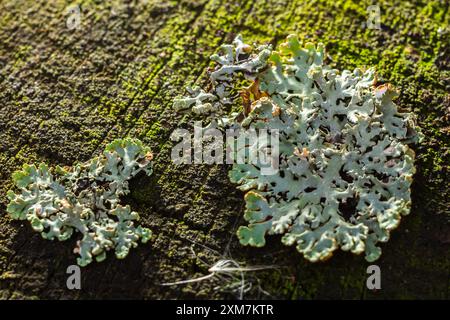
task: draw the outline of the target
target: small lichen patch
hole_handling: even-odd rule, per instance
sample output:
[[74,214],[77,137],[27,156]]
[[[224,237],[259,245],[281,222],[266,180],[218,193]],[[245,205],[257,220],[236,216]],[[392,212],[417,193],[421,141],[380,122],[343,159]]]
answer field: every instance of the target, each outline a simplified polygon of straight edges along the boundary
[[79,255],[77,262],[80,266],[85,266],[93,261],[93,257],[97,261],[103,261],[106,257],[106,252],[113,249],[117,258],[122,259],[126,257],[130,249],[137,246],[139,238],[144,244],[151,236],[151,230],[135,224],[139,217],[138,213],[131,210],[129,206],[121,206],[120,197],[129,193],[128,180],[143,170],[149,176],[152,172],[151,164],[152,154],[140,141],[131,139],[114,140],[108,145],[102,155],[94,158],[84,163],[79,163],[72,167],[57,167],[51,170],[44,162],[38,166],[32,165],[24,165],[22,170],[13,173],[13,180],[20,192],[8,191],[9,202],[7,211],[13,219],[28,220],[35,231],[40,232],[44,239],[64,241],[70,238],[74,232],[80,232],[82,236],[73,252]]

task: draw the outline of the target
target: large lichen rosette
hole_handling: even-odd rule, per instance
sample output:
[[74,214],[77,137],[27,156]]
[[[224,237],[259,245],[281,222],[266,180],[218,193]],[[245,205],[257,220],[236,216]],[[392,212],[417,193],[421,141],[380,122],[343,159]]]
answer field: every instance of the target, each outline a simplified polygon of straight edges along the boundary
[[240,184],[240,189],[247,191],[245,218],[250,224],[237,230],[240,241],[243,245],[264,246],[266,234],[283,234],[282,242],[287,245],[296,245],[297,250],[312,262],[328,259],[337,248],[357,254],[364,252],[368,261],[373,261],[380,257],[381,249],[375,244],[388,241],[391,230],[397,227],[402,216],[408,214],[411,206],[410,187],[415,169],[413,164],[414,153],[407,144],[418,140],[413,114],[400,112],[392,100],[396,93],[390,85],[376,86],[374,69],[338,72],[323,64],[324,51],[321,45],[316,47],[308,43],[303,48],[297,38],[291,35],[269,59],[274,64],[258,77],[260,84],[259,89],[270,97],[254,101],[246,121],[249,127],[279,129],[279,172],[273,175],[263,175],[258,167],[252,164],[234,165],[229,175],[232,181]]
[[[239,189],[247,192],[245,196],[246,205],[245,218],[250,224],[239,228],[238,236],[242,245],[265,246],[265,235],[282,234],[282,242],[287,245],[296,245],[298,251],[311,261],[327,260],[337,248],[357,254],[365,252],[367,261],[375,261],[382,254],[377,242],[388,242],[390,231],[397,227],[402,216],[410,213],[410,187],[415,169],[413,165],[414,152],[407,146],[420,138],[413,114],[400,112],[392,100],[397,92],[388,84],[378,86],[374,69],[338,72],[324,64],[324,47],[307,43],[303,46],[295,36],[289,36],[285,43],[280,44],[279,50],[268,55],[269,46],[260,46],[240,59],[239,48],[245,47],[239,35],[232,51],[228,45],[225,55],[229,64],[241,64],[257,60],[258,69],[227,68],[226,83],[211,74],[211,88],[208,92],[198,89],[189,98],[177,98],[174,106],[192,107],[194,113],[218,115],[226,112],[219,95],[226,88],[234,88],[240,83],[229,79],[238,79],[237,74],[251,75],[253,82],[248,88],[241,88],[242,112],[218,123],[241,128],[242,135],[249,135],[247,148],[250,154],[265,153],[274,147],[263,137],[252,141],[249,132],[272,129],[279,132],[277,171],[273,174],[264,173],[259,162],[234,164],[229,176],[232,182],[239,184]],[[222,62],[213,71],[223,70]],[[215,104],[216,108],[209,108],[210,103]]]
[[84,266],[92,262],[93,258],[97,261],[105,260],[107,251],[114,250],[117,258],[121,259],[127,256],[130,248],[137,246],[139,238],[144,243],[148,241],[151,236],[151,230],[135,224],[140,216],[128,206],[120,205],[120,197],[129,193],[128,180],[143,170],[149,176],[152,172],[151,165],[152,153],[138,140],[132,139],[114,140],[107,146],[103,154],[84,163],[80,163],[72,167],[62,168],[58,166],[53,170],[43,163],[38,166],[32,165],[24,165],[22,170],[13,173],[13,179],[20,192],[9,191],[8,196],[10,201],[7,210],[13,219],[28,220],[35,231],[40,232],[44,239],[65,241],[70,238],[74,232],[79,232],[82,236],[73,252],[79,254],[77,261],[80,266]]

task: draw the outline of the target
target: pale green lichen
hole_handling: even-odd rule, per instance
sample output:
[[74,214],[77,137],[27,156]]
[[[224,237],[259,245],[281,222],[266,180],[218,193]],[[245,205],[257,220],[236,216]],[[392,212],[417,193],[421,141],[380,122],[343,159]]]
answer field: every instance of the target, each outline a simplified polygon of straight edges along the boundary
[[206,116],[212,119],[222,121],[221,124],[226,124],[230,121],[229,117],[219,118],[225,114],[226,105],[231,105],[236,99],[237,95],[233,92],[236,75],[243,75],[244,79],[254,80],[261,71],[266,68],[271,51],[271,45],[260,45],[252,54],[252,47],[243,43],[242,38],[239,34],[231,45],[226,44],[221,46],[219,54],[214,54],[210,58],[217,63],[217,67],[210,74],[210,78],[212,89],[209,93],[198,87],[186,88],[190,96],[184,97],[178,97],[174,99],[174,108],[178,111],[190,108],[194,114]]
[[[415,169],[413,164],[414,152],[408,147],[408,143],[417,142],[420,135],[415,125],[414,114],[400,112],[392,100],[397,95],[390,85],[376,86],[376,76],[373,69],[340,72],[323,64],[324,50],[322,45],[315,46],[309,42],[303,46],[295,36],[289,36],[287,42],[281,44],[278,52],[272,52],[267,61],[261,61],[261,65],[272,64],[253,73],[256,87],[245,88],[254,98],[248,108],[244,98],[244,110],[239,117],[234,117],[238,126],[248,129],[275,129],[279,131],[279,172],[274,175],[262,174],[260,165],[254,163],[235,164],[229,174],[231,181],[240,185],[239,189],[247,192],[245,218],[250,224],[239,228],[238,236],[242,245],[265,246],[265,234],[283,234],[282,242],[287,245],[296,245],[298,251],[311,261],[327,260],[337,248],[357,254],[365,252],[367,261],[373,261],[380,257],[381,250],[376,243],[388,241],[391,230],[397,227],[402,216],[409,213],[411,203],[410,187]],[[235,70],[229,67],[226,78],[226,87],[233,87],[229,77],[234,76]],[[224,84],[215,78],[212,87],[212,95]],[[267,143],[262,141],[247,147],[252,148],[268,148]],[[260,57],[262,52],[257,50],[250,58]],[[239,50],[235,42],[234,51]]]
[[120,206],[120,197],[129,193],[128,180],[143,170],[148,175],[152,174],[151,162],[152,154],[140,141],[132,139],[114,140],[108,145],[102,155],[94,158],[87,162],[64,168],[58,166],[53,170],[43,163],[38,166],[32,165],[24,165],[22,170],[13,173],[13,179],[20,193],[9,191],[8,196],[10,201],[7,210],[13,219],[28,220],[35,231],[40,232],[44,239],[65,241],[70,238],[74,232],[81,232],[82,238],[78,241],[74,252],[79,254],[77,261],[80,266],[85,266],[94,260],[99,261],[105,260],[107,251],[114,250],[117,258],[121,259],[127,256],[130,248],[137,246],[139,238],[144,243],[150,239],[152,233],[149,229],[134,225],[140,216],[128,206]]

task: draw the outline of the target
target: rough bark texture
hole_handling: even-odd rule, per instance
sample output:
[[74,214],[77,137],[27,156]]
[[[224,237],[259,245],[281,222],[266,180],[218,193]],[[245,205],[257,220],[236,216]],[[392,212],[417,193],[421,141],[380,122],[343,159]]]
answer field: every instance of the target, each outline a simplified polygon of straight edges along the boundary
[[[66,9],[70,2],[56,0],[49,1],[0,0],[0,297],[4,299],[37,298],[61,299],[110,298],[227,298],[235,296],[226,291],[226,283],[219,279],[163,288],[161,283],[187,279],[208,274],[208,267],[226,256],[246,265],[279,265],[278,269],[249,273],[254,288],[244,296],[248,298],[266,297],[292,299],[329,298],[449,298],[450,259],[449,196],[450,130],[449,13],[447,1],[376,1],[381,9],[381,30],[371,30],[363,26],[369,16],[366,10],[371,1],[277,0],[231,1],[226,0],[142,1],[78,1],[81,9],[81,26],[75,30],[68,30]],[[382,275],[382,290],[372,291],[366,290],[367,264],[363,257],[341,252],[325,263],[309,264],[293,248],[281,246],[279,237],[269,237],[265,248],[242,248],[235,237],[236,228],[243,223],[243,196],[228,180],[226,166],[175,166],[170,160],[171,143],[168,138],[174,129],[188,124],[190,117],[175,113],[171,107],[174,96],[183,93],[186,84],[204,82],[210,54],[223,42],[229,42],[238,32],[250,41],[266,41],[275,44],[291,32],[314,42],[321,41],[326,45],[330,63],[339,68],[351,69],[358,66],[376,66],[382,80],[392,82],[401,92],[397,104],[417,113],[426,137],[424,142],[416,148],[418,169],[413,187],[413,209],[383,247],[383,255],[378,262]],[[100,152],[110,140],[125,136],[138,137],[150,145],[156,155],[154,176],[134,178],[131,185],[132,194],[125,199],[142,217],[142,224],[151,228],[155,236],[150,243],[133,250],[126,259],[120,261],[112,257],[82,269],[82,290],[66,290],[66,267],[76,262],[72,251],[76,238],[66,242],[49,242],[33,231],[27,222],[12,221],[6,213],[6,191],[12,187],[10,175],[24,163],[40,162],[67,165],[86,160]]]

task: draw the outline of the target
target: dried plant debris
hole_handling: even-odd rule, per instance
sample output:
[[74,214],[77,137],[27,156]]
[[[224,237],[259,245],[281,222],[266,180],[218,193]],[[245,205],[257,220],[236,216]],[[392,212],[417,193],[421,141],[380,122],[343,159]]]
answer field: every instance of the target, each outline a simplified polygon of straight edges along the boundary
[[[243,107],[241,113],[233,116],[235,124],[243,128],[269,128],[279,130],[279,171],[273,175],[263,175],[258,164],[234,164],[229,174],[231,181],[238,184],[240,189],[247,192],[245,196],[246,205],[245,218],[250,225],[239,227],[238,234],[241,244],[262,247],[267,234],[283,234],[282,242],[287,245],[296,245],[297,250],[308,260],[314,262],[328,259],[337,248],[357,254],[364,252],[368,262],[380,258],[381,250],[376,243],[389,241],[390,231],[398,226],[402,216],[409,213],[411,204],[410,187],[415,169],[413,163],[415,154],[407,145],[417,142],[421,136],[413,114],[400,112],[392,100],[397,94],[391,85],[376,86],[376,75],[373,69],[338,72],[324,64],[324,48],[320,43],[317,47],[310,43],[301,44],[296,36],[289,36],[286,42],[280,45],[278,50],[267,54],[268,47],[261,46],[254,52],[247,52],[246,61],[258,61],[258,69],[233,68],[229,65],[225,72],[228,76],[219,78],[215,76],[225,63],[221,63],[211,75],[213,85],[211,92],[197,91],[220,102],[219,93],[233,85],[230,79],[236,71],[252,74],[253,85],[243,89],[241,94]],[[233,47],[225,46],[227,54],[229,64],[241,66],[244,62],[236,58],[244,46],[239,36]],[[193,109],[203,105],[197,101]],[[256,144],[267,149],[266,143]],[[178,99],[176,103],[189,100]]]
[[152,154],[140,141],[131,139],[114,140],[108,145],[102,155],[83,163],[70,167],[50,169],[46,164],[42,163],[37,167],[33,165],[24,165],[22,170],[13,173],[13,179],[20,193],[9,191],[8,196],[10,201],[7,210],[13,219],[28,220],[35,231],[40,232],[44,239],[65,241],[70,238],[74,232],[80,232],[82,236],[74,250],[79,256],[76,262],[81,266],[85,266],[93,261],[93,257],[97,261],[105,260],[107,251],[114,250],[117,258],[122,259],[126,257],[130,249],[137,246],[139,238],[145,244],[151,236],[151,230],[135,225],[140,216],[128,206],[120,206],[120,197],[129,193],[128,180],[143,170],[149,176],[152,172],[151,164]]

